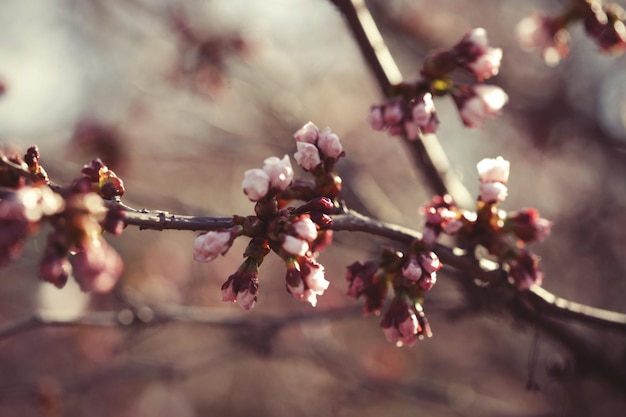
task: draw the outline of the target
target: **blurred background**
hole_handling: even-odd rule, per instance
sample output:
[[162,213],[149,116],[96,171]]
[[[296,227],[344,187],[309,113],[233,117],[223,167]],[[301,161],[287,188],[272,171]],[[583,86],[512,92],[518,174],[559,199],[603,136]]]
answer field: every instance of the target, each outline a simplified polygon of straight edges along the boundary
[[[246,239],[239,239],[227,255],[207,265],[192,262],[193,232],[127,230],[120,237],[107,237],[126,262],[125,274],[114,293],[104,296],[82,294],[73,284],[61,290],[38,282],[37,268],[46,232],[29,240],[23,256],[0,272],[0,323],[7,324],[39,311],[56,318],[73,318],[87,311],[115,310],[133,306],[187,305],[208,308],[227,318],[250,319],[249,325],[207,326],[177,323],[107,328],[42,328],[0,340],[0,416],[379,416],[616,416],[626,412],[625,392],[603,380],[550,337],[500,311],[484,311],[469,302],[445,269],[424,305],[435,336],[410,348],[396,348],[385,340],[377,317],[361,318],[361,303],[346,297],[345,265],[374,258],[385,241],[360,234],[336,233],[333,247],[320,255],[332,285],[314,308],[294,300],[284,289],[284,267],[271,255],[261,268],[259,301],[251,313],[221,302],[220,284],[238,267]],[[134,207],[210,216],[249,215],[254,207],[239,190],[244,170],[261,167],[265,157],[294,153],[293,132],[309,120],[340,135],[347,155],[339,164],[347,205],[377,218],[420,230],[423,222],[417,209],[433,196],[413,169],[401,140],[370,130],[364,119],[370,106],[381,102],[381,94],[339,12],[325,0],[54,0],[5,0],[0,3],[0,143],[21,151],[36,143],[42,151],[42,163],[56,183],[68,184],[88,161],[99,156],[126,181],[125,201]],[[511,161],[510,195],[502,208],[510,210],[533,206],[554,223],[552,236],[532,249],[541,256],[545,288],[566,299],[626,313],[626,56],[604,56],[578,25],[572,28],[571,55],[554,68],[545,65],[538,54],[521,51],[515,37],[515,24],[538,9],[557,13],[567,1],[461,0],[374,0],[367,2],[406,79],[416,79],[424,55],[433,48],[452,47],[471,27],[486,27],[492,44],[505,50],[501,74],[493,80],[511,96],[501,118],[488,120],[482,130],[464,129],[451,99],[435,101],[441,123],[438,136],[454,167],[472,194],[478,190],[475,162],[500,155]],[[578,331],[602,345],[620,363],[626,361],[624,335],[582,327]],[[282,325],[268,325],[254,317],[287,318]],[[530,374],[541,389],[526,390]],[[301,314],[316,316],[316,320],[287,320]]]

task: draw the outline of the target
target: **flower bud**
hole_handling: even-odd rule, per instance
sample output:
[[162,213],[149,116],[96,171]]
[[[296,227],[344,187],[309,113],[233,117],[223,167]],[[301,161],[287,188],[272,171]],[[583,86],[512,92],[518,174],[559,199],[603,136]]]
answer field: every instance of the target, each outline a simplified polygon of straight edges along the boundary
[[316,146],[320,133],[318,127],[313,123],[309,121],[294,134],[294,137],[297,142],[308,143]]
[[242,183],[243,192],[246,194],[251,201],[259,201],[267,195],[270,185],[270,179],[268,174],[263,169],[251,169],[244,172],[245,177]]

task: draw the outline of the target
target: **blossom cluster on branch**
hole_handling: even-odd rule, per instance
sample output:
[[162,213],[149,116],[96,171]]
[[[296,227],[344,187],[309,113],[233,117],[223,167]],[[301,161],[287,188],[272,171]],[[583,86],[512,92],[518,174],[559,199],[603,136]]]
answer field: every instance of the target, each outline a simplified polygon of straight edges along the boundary
[[[410,140],[416,140],[423,134],[436,132],[439,122],[433,100],[433,96],[443,96],[450,95],[454,101],[465,126],[474,128],[481,127],[487,116],[496,116],[508,100],[508,96],[500,87],[484,84],[483,81],[499,73],[503,49],[491,47],[488,41],[486,30],[482,28],[476,28],[469,32],[452,48],[428,54],[420,72],[422,78],[412,83],[404,82],[393,86],[388,100],[384,104],[372,106],[367,118],[371,127],[376,130],[386,129],[391,135],[404,134]],[[472,85],[455,82],[453,75],[457,70],[468,72],[473,75],[478,83]]]
[[602,0],[570,0],[570,4],[559,15],[551,16],[538,12],[522,20],[517,27],[517,33],[521,46],[526,49],[538,49],[547,64],[552,65],[558,64],[561,59],[569,54],[569,49],[570,36],[568,27],[578,21],[582,21],[586,34],[597,43],[601,51],[615,53],[621,53],[626,51],[626,11],[616,3],[609,3]]

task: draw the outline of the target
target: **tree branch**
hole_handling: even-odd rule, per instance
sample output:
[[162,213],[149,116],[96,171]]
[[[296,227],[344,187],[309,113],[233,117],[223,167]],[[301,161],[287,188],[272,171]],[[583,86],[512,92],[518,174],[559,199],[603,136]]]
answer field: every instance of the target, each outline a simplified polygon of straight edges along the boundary
[[[357,43],[366,62],[373,74],[384,96],[390,97],[392,85],[401,83],[403,78],[399,69],[387,47],[377,26],[364,0],[331,0],[343,14],[354,38]],[[458,177],[452,170],[446,155],[436,136],[432,134],[421,138],[421,140],[410,141],[404,138],[404,143],[412,156],[416,169],[420,172],[434,192],[439,195],[450,194],[460,207],[472,207],[473,199]]]

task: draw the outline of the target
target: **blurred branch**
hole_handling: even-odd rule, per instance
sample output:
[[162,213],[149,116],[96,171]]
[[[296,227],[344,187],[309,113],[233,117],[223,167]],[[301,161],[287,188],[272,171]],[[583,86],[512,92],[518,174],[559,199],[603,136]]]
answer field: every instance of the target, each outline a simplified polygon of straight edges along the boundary
[[[403,78],[397,65],[388,49],[368,8],[363,0],[331,0],[334,5],[342,12],[353,36],[359,47],[368,67],[372,72],[384,96],[390,98],[391,86],[402,82]],[[447,157],[435,135],[429,135],[418,140],[409,141],[405,138],[404,142],[411,154],[416,168],[423,176],[434,192],[439,195],[450,194],[460,207],[472,207],[473,199],[456,174],[452,171]]]
[[0,340],[45,327],[114,327],[153,326],[173,322],[232,328],[239,327],[268,327],[279,329],[298,323],[331,319],[338,319],[357,316],[361,313],[362,307],[354,305],[349,307],[327,310],[316,310],[312,312],[301,312],[289,315],[277,316],[262,316],[256,315],[234,316],[232,310],[176,305],[165,305],[151,307],[145,306],[109,311],[92,311],[73,319],[58,319],[51,315],[43,313],[35,313],[24,318],[3,324],[0,328]]

